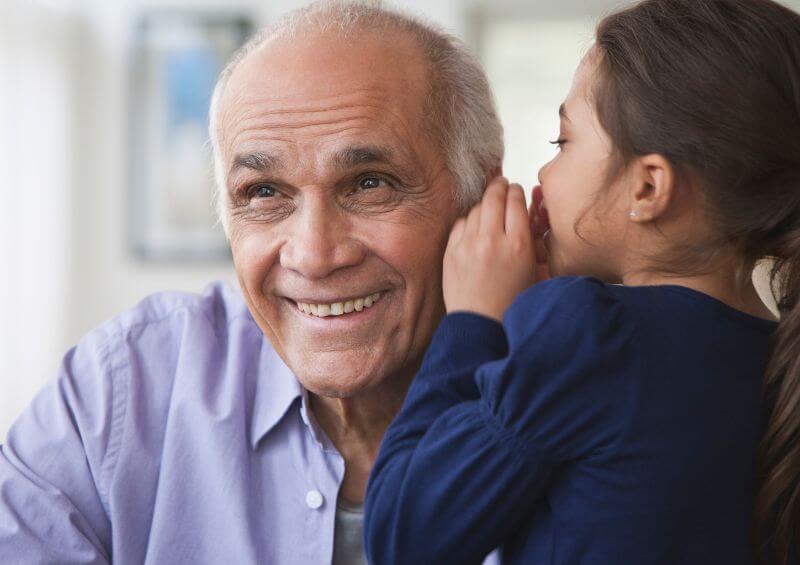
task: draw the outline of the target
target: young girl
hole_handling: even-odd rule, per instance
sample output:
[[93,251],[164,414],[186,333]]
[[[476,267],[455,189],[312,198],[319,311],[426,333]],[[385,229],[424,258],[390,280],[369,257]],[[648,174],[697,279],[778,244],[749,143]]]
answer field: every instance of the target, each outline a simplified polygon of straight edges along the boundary
[[[455,225],[444,260],[444,296],[448,310],[401,411],[386,435],[367,490],[365,529],[367,553],[372,563],[477,563],[499,545],[505,562],[533,564],[754,564],[757,552],[769,563],[781,563],[794,554],[800,537],[800,38],[800,16],[770,0],[648,0],[604,19],[561,110],[560,153],[540,171],[531,231],[521,189],[500,178],[490,183],[483,201]],[[779,324],[760,301],[749,277],[756,262],[766,256],[774,260],[773,281],[782,318]],[[544,267],[556,278],[542,281]]]

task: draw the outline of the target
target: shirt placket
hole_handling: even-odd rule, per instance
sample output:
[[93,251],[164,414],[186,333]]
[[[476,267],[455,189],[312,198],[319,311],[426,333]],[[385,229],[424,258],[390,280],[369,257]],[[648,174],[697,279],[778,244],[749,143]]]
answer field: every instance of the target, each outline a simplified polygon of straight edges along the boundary
[[303,498],[305,505],[305,543],[303,548],[297,548],[304,553],[304,562],[319,564],[331,563],[333,558],[336,508],[338,493],[344,477],[345,466],[343,458],[306,410],[306,400],[304,396],[301,413],[305,429],[304,437],[305,451],[308,457],[308,472],[304,486],[305,492]]

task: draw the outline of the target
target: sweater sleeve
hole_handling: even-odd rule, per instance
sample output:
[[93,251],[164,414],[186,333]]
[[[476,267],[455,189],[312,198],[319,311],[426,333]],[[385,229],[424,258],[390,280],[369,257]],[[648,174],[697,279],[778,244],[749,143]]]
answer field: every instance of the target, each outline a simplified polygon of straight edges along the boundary
[[[370,563],[450,562],[478,563],[530,516],[562,463],[602,456],[614,448],[633,410],[637,367],[632,342],[634,332],[621,304],[605,284],[590,278],[562,278],[538,284],[522,294],[507,312],[504,322],[508,351],[494,348],[501,330],[499,324],[475,314],[448,314],[436,332],[421,369],[410,388],[402,410],[387,431],[368,486],[365,508],[365,546]],[[477,395],[459,395],[453,391],[477,388]]]

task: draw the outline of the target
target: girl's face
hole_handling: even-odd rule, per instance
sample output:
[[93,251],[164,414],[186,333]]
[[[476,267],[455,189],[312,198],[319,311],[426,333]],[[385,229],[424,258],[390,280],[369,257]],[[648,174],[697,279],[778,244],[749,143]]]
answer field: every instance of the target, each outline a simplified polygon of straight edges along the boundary
[[550,230],[545,238],[551,275],[592,275],[609,282],[619,282],[623,251],[622,240],[629,217],[629,210],[624,188],[624,174],[609,184],[608,175],[612,162],[612,142],[599,123],[592,101],[593,82],[597,66],[597,58],[593,49],[586,55],[576,71],[571,89],[560,111],[559,153],[538,172],[543,195],[543,204],[549,218]]

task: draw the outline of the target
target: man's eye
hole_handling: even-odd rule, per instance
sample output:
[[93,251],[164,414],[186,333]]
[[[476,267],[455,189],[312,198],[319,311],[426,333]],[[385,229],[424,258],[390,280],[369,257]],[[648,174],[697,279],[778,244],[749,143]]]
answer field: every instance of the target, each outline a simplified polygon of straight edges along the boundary
[[270,198],[276,196],[277,192],[273,186],[267,185],[258,185],[251,188],[250,192],[251,198]]
[[361,190],[370,190],[378,188],[385,182],[382,178],[374,176],[368,176],[361,178],[358,182],[358,188]]

